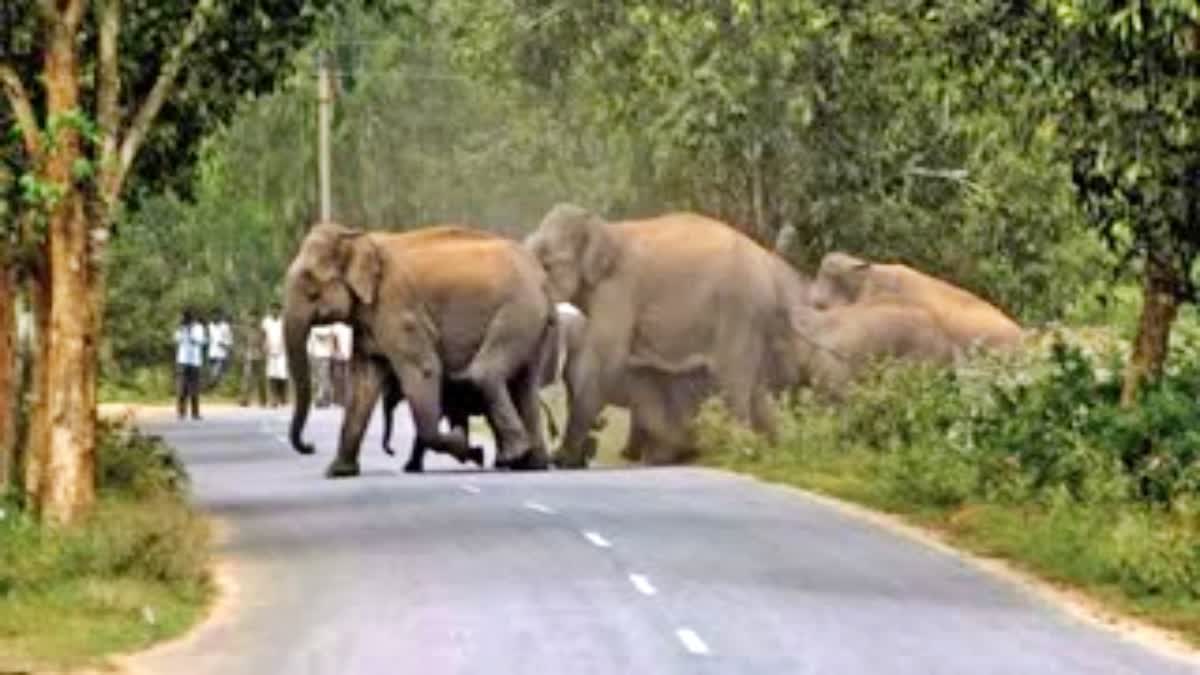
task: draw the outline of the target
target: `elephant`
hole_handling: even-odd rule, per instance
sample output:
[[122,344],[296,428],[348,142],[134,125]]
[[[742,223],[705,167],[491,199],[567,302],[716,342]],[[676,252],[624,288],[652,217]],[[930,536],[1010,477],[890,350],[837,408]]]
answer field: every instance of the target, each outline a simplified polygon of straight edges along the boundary
[[355,335],[350,367],[352,385],[343,420],[336,456],[325,473],[329,478],[358,475],[361,439],[388,372],[394,375],[409,401],[421,444],[465,461],[471,454],[463,433],[440,432],[443,380],[471,385],[481,393],[498,437],[498,460],[505,465],[531,469],[547,468],[547,458],[537,399],[537,372],[547,348],[553,320],[547,275],[521,243],[481,231],[454,225],[429,227],[401,233],[367,232],[334,223],[314,224],[288,269],[285,284],[284,330],[287,355],[296,394],[289,439],[295,451],[311,455],[313,447],[302,439],[312,397],[305,347],[311,327],[337,322],[349,323]]
[[637,413],[636,438],[650,463],[667,463],[684,459],[691,451],[690,423],[705,397],[720,395],[736,418],[768,433],[773,430],[769,398],[771,389],[789,383],[780,373],[798,372],[796,365],[788,365],[791,330],[787,296],[776,275],[777,257],[732,227],[696,213],[673,213],[647,219],[610,222],[580,206],[563,203],[553,206],[525,243],[546,269],[553,298],[579,307],[588,318],[578,356],[568,367],[566,380],[572,396],[564,437],[552,461],[560,467],[586,467],[588,446],[586,440],[603,406],[624,395],[625,403]]
[[933,314],[922,307],[905,303],[899,299],[881,296],[873,300],[821,310],[805,305],[794,306],[792,314],[795,331],[795,344],[804,366],[804,382],[828,399],[837,400],[843,398],[851,382],[870,364],[884,358],[948,365],[956,358],[956,348]]
[[957,347],[965,350],[977,344],[990,349],[1008,350],[1018,346],[1025,335],[1020,325],[1000,309],[966,290],[905,265],[873,263],[841,252],[833,252],[823,257],[816,280],[811,290],[811,303],[821,309],[887,296],[895,301],[922,306],[931,313]]
[[[578,311],[568,305],[556,308],[554,328],[539,368],[539,386],[544,388],[558,382],[568,356],[576,350],[584,319]],[[443,412],[451,427],[461,432],[468,441],[469,449],[468,460],[482,466],[483,462],[483,448],[469,445],[469,418],[473,415],[487,415],[486,401],[478,390],[468,384],[444,381],[442,389]],[[383,387],[383,418],[384,424],[382,446],[385,454],[394,455],[391,444],[394,410],[404,399],[403,389],[396,377],[387,377]],[[427,448],[415,437],[404,470],[409,473],[423,472],[423,457]],[[558,435],[552,412],[541,402],[551,428],[551,435]]]
[[[479,391],[468,384],[442,379],[442,411],[451,428],[462,435],[468,447],[467,454],[460,460],[472,462],[482,467],[484,463],[484,452],[482,447],[469,444],[469,419],[471,415],[486,414],[487,402]],[[394,409],[404,400],[403,390],[399,380],[389,373],[383,384],[383,405],[384,425],[382,446],[385,454],[394,455],[390,442],[392,433]],[[427,448],[417,435],[413,440],[409,458],[404,467],[406,473],[419,473],[423,471],[423,458]]]

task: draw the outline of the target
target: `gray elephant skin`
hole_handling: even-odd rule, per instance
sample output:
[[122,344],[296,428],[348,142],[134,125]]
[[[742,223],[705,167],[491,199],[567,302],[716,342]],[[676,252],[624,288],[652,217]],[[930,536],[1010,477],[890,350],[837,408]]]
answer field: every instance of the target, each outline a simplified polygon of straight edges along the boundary
[[796,349],[803,365],[803,382],[828,399],[836,401],[844,397],[850,384],[871,364],[885,359],[948,365],[955,359],[955,344],[942,328],[932,313],[922,307],[881,296],[873,300],[821,310],[805,305],[794,306],[792,314],[796,332]]
[[[566,364],[578,350],[585,319],[576,309],[557,308],[547,347],[544,351],[538,379],[540,389],[559,382]],[[454,382],[444,379],[442,393],[443,413],[451,428],[463,434],[469,445],[469,421],[471,416],[487,414],[486,400],[476,388],[467,383]],[[383,428],[382,445],[385,454],[392,455],[391,440],[395,408],[405,399],[399,380],[389,374],[385,379],[383,387]],[[404,468],[405,472],[416,473],[423,471],[423,456],[427,449],[417,437],[413,439],[409,457]],[[483,449],[478,446],[470,446],[468,460],[483,466]],[[553,418],[549,408],[541,402],[551,426],[551,432],[555,435]]]
[[1005,350],[1017,347],[1023,338],[1023,331],[1020,325],[1000,309],[964,289],[905,265],[873,263],[841,252],[833,252],[823,257],[816,280],[811,290],[811,303],[822,309],[881,298],[919,306],[929,311],[960,351],[979,345],[985,348]]
[[778,373],[797,370],[788,363],[791,330],[785,291],[779,286],[774,255],[728,225],[697,214],[678,213],[640,220],[610,222],[581,207],[563,203],[552,208],[525,244],[547,270],[554,299],[578,306],[588,318],[578,357],[568,368],[566,379],[572,395],[565,435],[553,461],[563,467],[587,466],[588,437],[602,408],[623,388],[629,406],[637,411],[631,434],[637,438],[646,462],[654,464],[679,461],[691,455],[690,423],[703,400],[719,394],[735,417],[761,431],[773,430],[769,396],[772,388],[787,383]]
[[547,459],[537,398],[537,372],[548,346],[553,317],[544,270],[519,243],[485,232],[454,226],[431,227],[402,233],[365,232],[335,224],[314,225],[287,271],[284,316],[285,339],[296,396],[289,438],[296,451],[308,454],[314,450],[302,437],[312,399],[305,346],[311,326],[341,321],[352,325],[356,337],[350,366],[351,386],[335,458],[325,473],[331,477],[358,475],[360,442],[388,370],[396,377],[410,404],[419,441],[425,446],[467,460],[471,451],[462,433],[439,431],[444,380],[469,384],[481,393],[498,437],[498,462],[518,468],[545,468]]

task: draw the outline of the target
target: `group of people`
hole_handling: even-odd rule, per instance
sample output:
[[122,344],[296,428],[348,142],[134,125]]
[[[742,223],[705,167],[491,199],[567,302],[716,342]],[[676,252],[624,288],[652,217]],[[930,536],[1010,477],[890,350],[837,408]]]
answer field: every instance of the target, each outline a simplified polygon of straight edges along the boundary
[[[217,311],[208,323],[190,308],[182,311],[180,323],[175,332],[176,356],[176,393],[177,411],[180,418],[186,417],[189,406],[192,419],[200,419],[199,408],[199,395],[202,387],[212,388],[218,384],[226,371],[233,346],[233,334],[226,315]],[[208,367],[207,383],[203,381],[206,363]]]
[[[191,309],[184,310],[174,336],[176,347],[176,402],[178,416],[182,419],[189,415],[194,419],[200,419],[199,400],[201,389],[211,389],[220,383],[232,361],[237,343],[242,367],[239,400],[242,406],[249,406],[254,393],[260,406],[278,407],[287,403],[289,374],[283,326],[278,303],[274,303],[267,314],[259,321],[250,313],[240,322],[237,341],[226,313],[216,311],[208,322]],[[347,324],[315,328],[310,334],[308,349],[319,408],[334,404],[343,405],[347,395],[353,332]]]

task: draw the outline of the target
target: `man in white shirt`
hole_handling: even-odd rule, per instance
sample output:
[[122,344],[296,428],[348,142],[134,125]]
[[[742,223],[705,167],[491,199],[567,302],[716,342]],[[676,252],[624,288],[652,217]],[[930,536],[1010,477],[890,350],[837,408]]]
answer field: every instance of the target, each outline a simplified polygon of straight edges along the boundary
[[216,387],[225,372],[233,343],[232,329],[223,311],[217,312],[208,326],[209,350],[208,348],[210,387]]
[[184,419],[189,402],[192,419],[200,420],[199,403],[200,377],[204,348],[207,341],[203,323],[196,320],[190,309],[185,309],[182,315],[181,321],[175,332],[175,341],[177,346],[176,363],[177,411],[179,419]]
[[332,364],[332,374],[334,397],[334,402],[338,405],[344,407],[348,401],[349,373],[349,364],[353,348],[353,329],[347,323],[337,323],[333,325],[334,349]]
[[312,367],[315,392],[315,405],[319,408],[329,407],[332,397],[331,362],[334,351],[334,334],[333,329],[330,325],[313,326],[309,333],[308,350]]
[[271,406],[275,407],[287,403],[287,389],[288,371],[282,321],[279,317],[280,306],[276,303],[271,306],[269,314],[262,320],[262,329],[264,341],[263,345],[266,356],[266,374],[270,390]]

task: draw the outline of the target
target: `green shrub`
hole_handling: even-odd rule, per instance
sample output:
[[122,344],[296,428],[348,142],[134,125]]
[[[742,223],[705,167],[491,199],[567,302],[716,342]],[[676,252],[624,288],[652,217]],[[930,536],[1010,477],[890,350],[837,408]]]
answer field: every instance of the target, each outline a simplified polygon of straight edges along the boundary
[[101,420],[97,453],[99,486],[101,491],[138,498],[149,498],[169,494],[179,494],[185,490],[188,480],[185,468],[172,449],[159,438],[143,434],[137,430],[121,423]]

